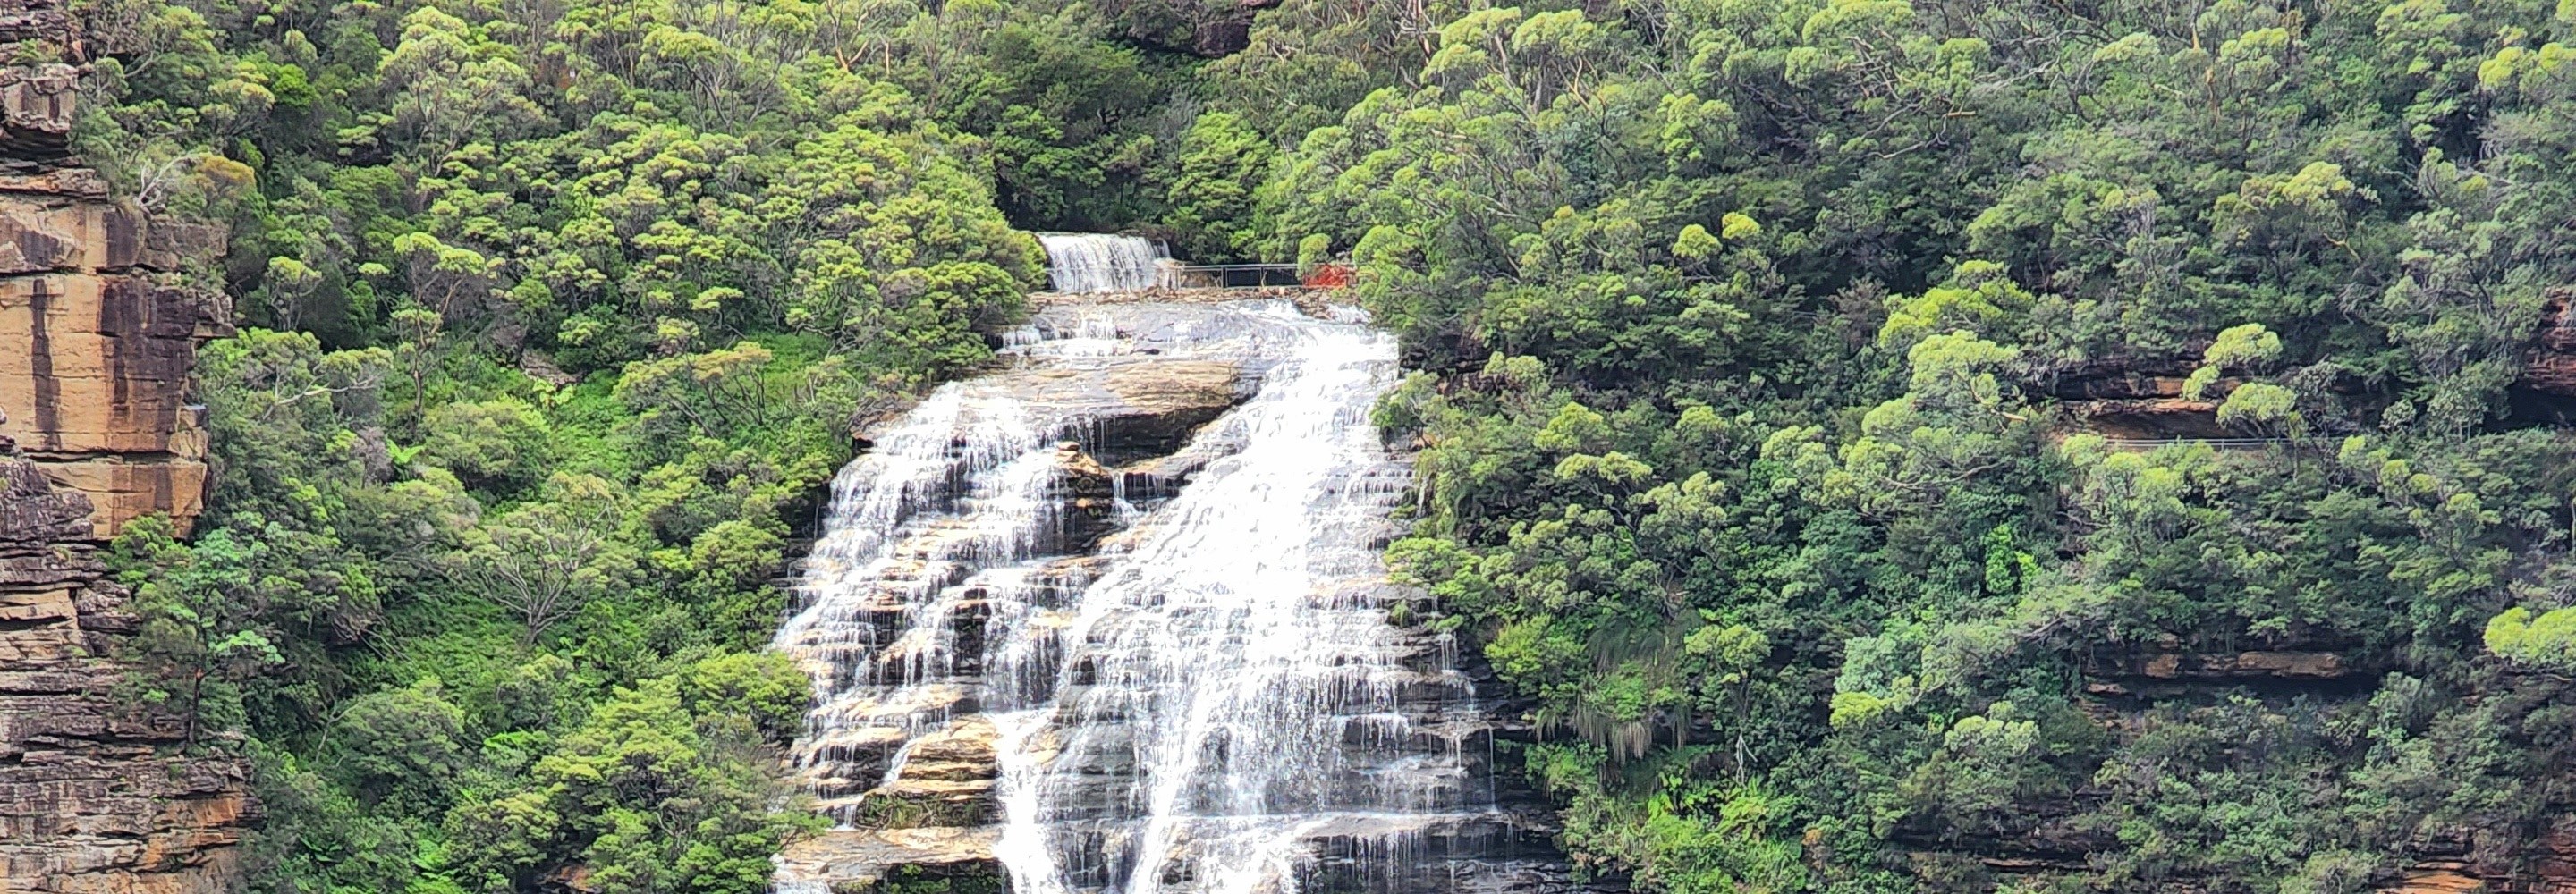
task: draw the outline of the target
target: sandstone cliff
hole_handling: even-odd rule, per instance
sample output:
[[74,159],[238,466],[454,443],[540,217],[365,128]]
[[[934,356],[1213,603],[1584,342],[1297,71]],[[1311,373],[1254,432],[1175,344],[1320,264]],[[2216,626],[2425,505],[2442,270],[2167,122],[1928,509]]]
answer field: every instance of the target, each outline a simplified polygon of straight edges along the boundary
[[[187,404],[188,377],[199,341],[223,333],[228,317],[220,296],[178,284],[181,268],[222,254],[220,230],[158,219],[110,195],[106,180],[67,155],[82,69],[54,62],[0,67],[0,890],[70,894],[175,894],[224,890],[237,874],[240,837],[259,812],[248,790],[249,764],[239,756],[179,754],[186,728],[176,718],[135,709],[117,693],[126,671],[107,657],[138,626],[125,588],[105,578],[99,543],[136,516],[167,511],[184,526],[198,514],[207,475],[204,439]],[[75,61],[83,42],[63,0],[0,0],[0,38],[15,59],[56,58]]]
[[134,631],[125,588],[102,578],[86,496],[50,485],[39,464],[18,453],[0,436],[0,889],[33,892],[152,894],[217,891],[235,874],[239,837],[258,812],[247,790],[248,764],[239,758],[177,755],[185,730],[176,718],[130,710],[115,692],[124,670],[106,659],[114,639]]
[[2576,290],[2552,290],[2544,307],[2535,343],[2531,346],[2520,385],[2530,390],[2555,397],[2576,397],[2576,307],[2570,296],[2576,296]]
[[[204,441],[188,409],[185,390],[197,343],[226,332],[229,315],[220,294],[177,284],[177,275],[187,262],[223,253],[221,229],[155,218],[137,206],[111,198],[106,180],[64,155],[77,97],[79,70],[61,63],[0,69],[0,414],[0,435],[11,435],[47,478],[90,497],[92,534],[103,539],[136,516],[166,511],[185,528],[199,512],[207,476]],[[0,38],[16,38],[19,47],[75,44],[57,0],[0,0]],[[45,41],[48,26],[62,37]]]

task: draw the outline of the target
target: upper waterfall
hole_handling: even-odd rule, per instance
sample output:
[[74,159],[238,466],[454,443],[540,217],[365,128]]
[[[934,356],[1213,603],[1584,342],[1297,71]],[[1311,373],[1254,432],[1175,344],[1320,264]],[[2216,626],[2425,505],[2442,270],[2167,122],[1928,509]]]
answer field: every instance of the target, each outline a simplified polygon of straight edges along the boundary
[[1048,270],[1053,290],[1064,292],[1095,292],[1139,290],[1153,287],[1157,281],[1157,262],[1168,258],[1168,252],[1158,243],[1139,237],[1108,234],[1047,233],[1038,235],[1048,257]]
[[[1011,340],[1016,367],[942,389],[888,429],[840,475],[825,537],[808,565],[802,609],[776,639],[816,675],[819,704],[795,756],[825,810],[849,829],[782,855],[781,890],[819,891],[885,867],[985,862],[1019,894],[1283,894],[1313,889],[1398,894],[1564,890],[1562,866],[1547,859],[1544,824],[1501,804],[1492,765],[1495,733],[1447,637],[1418,623],[1431,612],[1420,594],[1389,584],[1376,550],[1398,530],[1388,516],[1408,485],[1408,468],[1369,422],[1369,409],[1399,375],[1392,337],[1361,324],[1308,317],[1282,301],[1053,307]],[[1398,604],[1414,610],[1415,627],[1389,621]]]

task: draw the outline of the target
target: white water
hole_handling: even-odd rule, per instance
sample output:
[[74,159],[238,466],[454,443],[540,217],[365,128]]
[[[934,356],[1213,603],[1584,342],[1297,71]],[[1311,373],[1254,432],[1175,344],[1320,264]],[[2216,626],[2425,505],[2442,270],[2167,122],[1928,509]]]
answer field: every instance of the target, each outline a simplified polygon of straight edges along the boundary
[[[1214,464],[1156,516],[1138,550],[1083,593],[1067,641],[1083,643],[1058,688],[1069,693],[1065,755],[1131,761],[1138,770],[1131,868],[1118,889],[1155,892],[1185,833],[1204,864],[1223,868],[1198,889],[1250,891],[1288,875],[1301,814],[1372,800],[1365,793],[1334,790],[1353,781],[1339,764],[1342,718],[1364,707],[1393,708],[1396,668],[1379,661],[1397,637],[1376,606],[1337,596],[1335,583],[1380,572],[1366,538],[1404,484],[1365,418],[1369,405],[1393,381],[1393,345],[1385,336],[1355,327],[1303,326],[1292,359],[1273,373],[1257,397],[1221,423],[1243,450]],[[1023,769],[1005,785],[1037,796],[1010,817],[1003,844],[1018,892],[1068,891],[1044,830],[1050,793],[1069,794],[1081,783]],[[1383,807],[1403,808],[1409,792],[1389,792]],[[1077,666],[1093,680],[1089,687],[1072,686]]]
[[[1393,340],[1360,324],[1314,320],[1275,303],[1165,309],[1132,327],[1152,329],[1154,359],[1224,357],[1263,372],[1254,396],[1201,431],[1181,454],[1213,457],[1177,492],[1139,498],[1130,475],[1114,476],[1114,508],[1095,523],[1123,527],[1087,559],[1069,560],[1061,439],[1088,431],[1083,409],[1012,393],[1009,381],[969,382],[940,390],[842,473],[804,593],[810,605],[780,631],[776,645],[808,661],[821,699],[796,755],[829,813],[845,823],[865,816],[869,789],[895,786],[913,742],[967,712],[981,712],[997,730],[1000,857],[1018,894],[1288,894],[1326,857],[1374,891],[1527,890],[1461,886],[1450,861],[1492,821],[1481,763],[1461,745],[1480,734],[1466,684],[1435,639],[1391,627],[1378,543],[1406,483],[1405,466],[1383,446],[1367,412],[1397,375]],[[1013,337],[1014,349],[1062,369],[1142,361],[1139,337],[1102,314],[1088,308]]]
[[1168,253],[1157,243],[1138,237],[1103,234],[1041,234],[1039,238],[1047,254],[1052,287],[1057,291],[1079,293],[1140,290],[1153,287],[1157,282],[1157,262],[1168,258]]

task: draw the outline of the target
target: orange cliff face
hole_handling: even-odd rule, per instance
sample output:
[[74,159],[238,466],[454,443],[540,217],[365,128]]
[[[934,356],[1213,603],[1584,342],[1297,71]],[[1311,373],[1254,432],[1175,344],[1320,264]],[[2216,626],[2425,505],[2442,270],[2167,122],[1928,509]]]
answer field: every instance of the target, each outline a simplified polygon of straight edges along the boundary
[[69,66],[0,69],[0,164],[15,171],[0,170],[0,415],[0,435],[11,437],[49,480],[89,497],[93,537],[107,539],[130,519],[156,512],[170,513],[184,531],[201,510],[206,483],[205,440],[187,403],[188,379],[198,343],[229,331],[228,311],[220,294],[173,284],[184,262],[221,256],[224,234],[214,227],[155,219],[136,206],[110,198],[104,178],[65,159],[47,159],[38,136],[68,133],[78,80]]

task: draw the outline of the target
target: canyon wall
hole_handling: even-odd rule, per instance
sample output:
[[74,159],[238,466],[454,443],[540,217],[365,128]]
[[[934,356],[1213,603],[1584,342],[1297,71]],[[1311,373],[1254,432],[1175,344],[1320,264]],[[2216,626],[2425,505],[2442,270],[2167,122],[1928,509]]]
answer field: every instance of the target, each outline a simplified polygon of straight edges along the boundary
[[[53,164],[23,150],[6,155],[10,170],[0,170],[0,410],[10,417],[0,427],[50,479],[88,495],[93,505],[92,534],[105,539],[133,517],[165,511],[185,528],[200,511],[207,474],[204,439],[186,402],[187,378],[198,342],[225,333],[227,314],[221,294],[172,282],[190,259],[220,256],[223,239],[215,228],[155,219],[132,205],[110,200],[106,181],[89,169]],[[11,139],[0,152],[25,141],[28,124],[68,129],[72,96],[68,85],[0,70],[0,102]]]
[[130,592],[102,575],[90,500],[80,492],[52,485],[40,463],[19,452],[7,437],[0,437],[0,890],[70,894],[176,894],[222,890],[234,873],[241,834],[258,815],[248,791],[248,762],[234,756],[181,756],[186,729],[177,717],[132,709],[119,692],[125,669],[106,659],[116,638],[133,634],[137,620],[126,608]]
[[67,152],[81,76],[79,28],[60,0],[0,0],[0,38],[15,59],[52,58],[62,62],[0,67],[0,890],[70,894],[175,894],[224,890],[237,873],[240,837],[258,815],[244,758],[181,753],[188,730],[176,717],[135,709],[121,691],[127,674],[106,656],[139,626],[126,588],[107,578],[98,554],[104,541],[133,518],[164,511],[185,526],[197,515],[208,475],[204,439],[187,404],[188,376],[199,341],[224,333],[228,315],[220,294],[180,284],[180,271],[222,255],[221,230],[161,219],[111,196],[107,181]]

